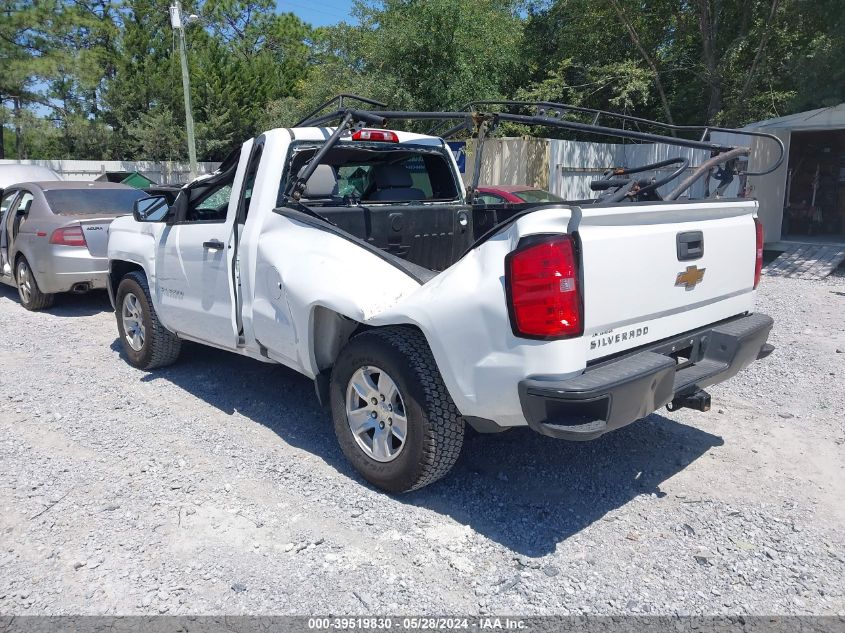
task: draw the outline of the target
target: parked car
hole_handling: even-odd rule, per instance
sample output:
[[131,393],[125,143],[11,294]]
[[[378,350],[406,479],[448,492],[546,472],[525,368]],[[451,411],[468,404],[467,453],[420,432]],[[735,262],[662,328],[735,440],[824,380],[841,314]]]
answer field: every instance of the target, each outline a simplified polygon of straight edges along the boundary
[[484,186],[478,187],[478,199],[486,204],[503,204],[510,203],[517,204],[530,203],[563,202],[563,198],[555,195],[547,191],[525,185],[504,185],[500,186]]
[[708,410],[707,386],[725,380],[773,349],[766,342],[773,321],[753,309],[762,262],[762,238],[754,200],[660,201],[626,207],[640,195],[627,180],[614,181],[606,202],[589,206],[557,201],[528,205],[479,236],[455,160],[442,138],[361,126],[382,119],[384,112],[339,112],[340,128],[326,128],[315,122],[271,131],[248,141],[213,174],[186,185],[172,205],[163,195],[138,201],[133,215],[113,221],[108,242],[109,284],[119,338],[129,364],[148,371],[177,361],[182,340],[195,341],[262,361],[285,365],[314,379],[318,396],[331,409],[336,435],[346,457],[369,482],[393,492],[422,488],[450,471],[461,450],[465,423],[485,433],[526,425],[545,436],[589,440],[645,416],[664,405]]
[[42,166],[21,164],[0,164],[0,194],[2,194],[2,190],[12,184],[24,182],[35,182],[58,181],[62,180],[61,176],[51,169]]
[[0,281],[17,287],[22,305],[31,311],[51,306],[55,292],[81,292],[106,287],[108,276],[107,246],[109,225],[114,218],[131,213],[134,202],[147,194],[129,186],[109,183],[57,182],[27,182],[6,187],[0,198]]

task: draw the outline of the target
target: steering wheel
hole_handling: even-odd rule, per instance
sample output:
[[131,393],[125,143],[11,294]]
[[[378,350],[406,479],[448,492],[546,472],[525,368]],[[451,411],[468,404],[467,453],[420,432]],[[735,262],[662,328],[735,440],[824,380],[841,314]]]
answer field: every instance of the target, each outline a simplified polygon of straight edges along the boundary
[[[606,202],[615,202],[620,201],[629,196],[640,199],[645,194],[653,192],[662,186],[678,178],[689,167],[689,159],[684,157],[675,157],[663,161],[632,168],[625,168],[615,169],[605,173],[603,179],[592,181],[590,186],[593,191],[605,191],[612,188],[613,192],[599,197],[599,201]],[[665,167],[672,165],[680,165],[671,174],[659,179],[645,179],[641,180],[612,178],[611,176],[622,176],[640,173]]]

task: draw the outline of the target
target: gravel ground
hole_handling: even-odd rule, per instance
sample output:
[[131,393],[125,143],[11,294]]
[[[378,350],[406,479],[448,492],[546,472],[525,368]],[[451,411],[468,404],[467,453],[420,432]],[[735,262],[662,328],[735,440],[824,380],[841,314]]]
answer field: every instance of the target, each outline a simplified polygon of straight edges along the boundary
[[714,409],[708,414],[665,411],[590,443],[565,443],[520,430],[492,436],[471,435],[453,475],[419,492],[392,498],[365,485],[341,457],[326,413],[318,408],[311,382],[287,370],[190,344],[176,366],[150,374],[135,370],[120,358],[113,315],[104,296],[64,297],[47,313],[26,313],[11,288],[0,288],[0,614],[301,614],[336,613],[479,614],[844,614],[845,588],[845,274],[819,282],[765,278],[758,309],[775,316],[774,355],[712,391]]

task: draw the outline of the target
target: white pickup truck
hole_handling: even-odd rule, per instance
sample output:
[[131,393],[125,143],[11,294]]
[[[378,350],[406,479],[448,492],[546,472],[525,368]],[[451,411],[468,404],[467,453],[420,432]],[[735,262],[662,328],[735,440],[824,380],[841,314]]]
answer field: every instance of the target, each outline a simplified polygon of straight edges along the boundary
[[172,205],[158,196],[138,201],[134,215],[113,221],[109,235],[110,291],[126,359],[146,371],[176,361],[182,340],[194,341],[271,363],[281,363],[315,380],[319,399],[331,408],[335,432],[346,457],[367,481],[392,492],[422,488],[447,473],[459,457],[466,423],[484,433],[527,425],[546,436],[588,440],[644,417],[662,406],[709,409],[705,387],[727,379],[774,348],[766,343],[773,319],[753,311],[762,262],[762,233],[755,201],[745,199],[665,200],[645,181],[617,181],[630,171],[619,170],[599,188],[621,193],[604,200],[493,208],[472,204],[450,150],[441,137],[361,127],[375,116],[349,112],[337,127],[316,125],[272,130],[247,142],[213,174],[186,184]]

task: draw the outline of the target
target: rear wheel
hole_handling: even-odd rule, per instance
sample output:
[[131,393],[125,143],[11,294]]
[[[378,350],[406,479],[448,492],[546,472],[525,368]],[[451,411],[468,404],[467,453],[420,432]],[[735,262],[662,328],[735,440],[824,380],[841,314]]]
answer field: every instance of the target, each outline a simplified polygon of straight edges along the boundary
[[181,348],[181,340],[161,324],[153,307],[145,275],[138,271],[129,273],[121,280],[116,293],[116,310],[117,324],[121,342],[130,364],[140,369],[148,370],[169,365],[177,361]]
[[53,303],[54,299],[54,295],[41,292],[31,268],[24,256],[20,257],[17,262],[15,275],[20,301],[23,306],[28,310],[35,311],[50,307]]
[[416,329],[405,327],[391,327],[366,332],[353,338],[341,353],[333,369],[330,389],[334,428],[344,454],[365,479],[379,487],[392,492],[405,492],[426,486],[447,474],[459,457],[464,435],[464,422],[449,395],[424,336]]

